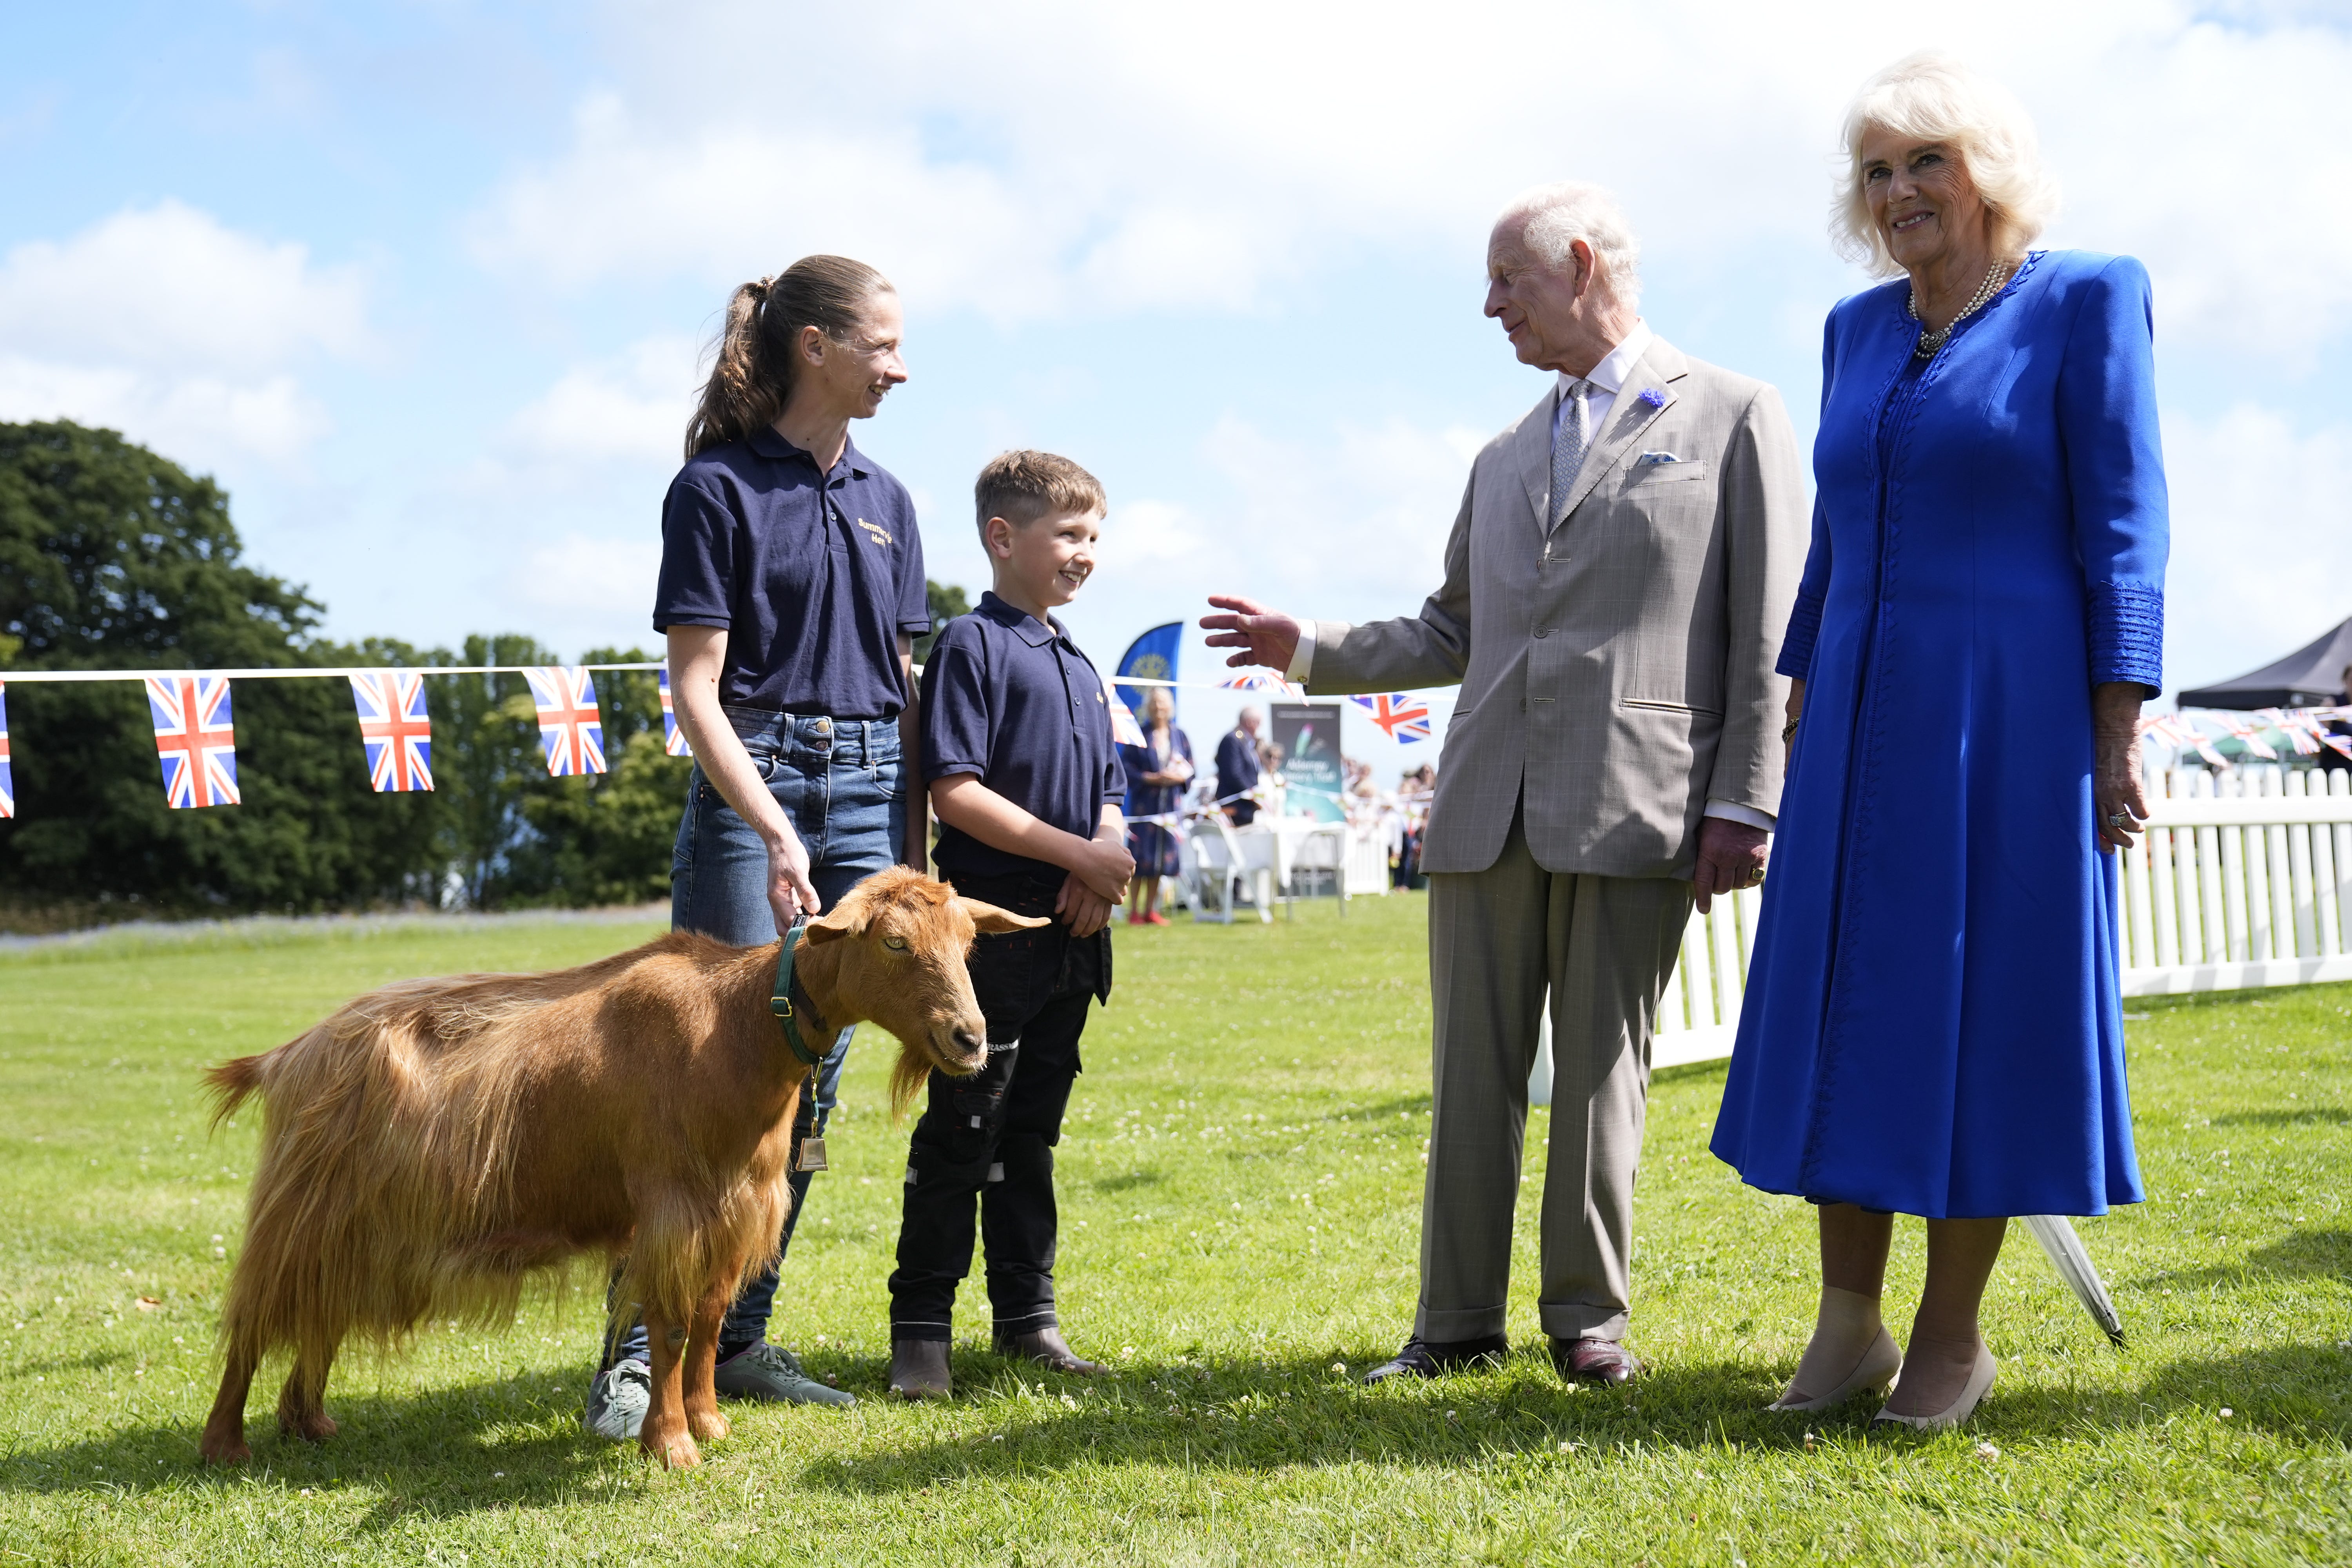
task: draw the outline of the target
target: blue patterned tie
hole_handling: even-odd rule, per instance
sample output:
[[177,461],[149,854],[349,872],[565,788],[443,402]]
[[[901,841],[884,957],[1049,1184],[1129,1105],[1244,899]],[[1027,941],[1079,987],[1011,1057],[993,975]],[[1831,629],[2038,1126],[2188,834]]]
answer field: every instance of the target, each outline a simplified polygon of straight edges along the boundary
[[1559,418],[1552,449],[1548,526],[1555,527],[1564,519],[1568,499],[1586,453],[1590,383],[1580,378],[1570,384],[1567,400]]

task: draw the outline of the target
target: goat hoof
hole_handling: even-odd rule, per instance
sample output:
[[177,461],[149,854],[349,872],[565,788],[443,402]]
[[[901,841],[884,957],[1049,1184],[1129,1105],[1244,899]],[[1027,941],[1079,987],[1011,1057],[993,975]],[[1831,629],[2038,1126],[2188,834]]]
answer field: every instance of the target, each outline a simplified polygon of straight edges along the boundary
[[306,1442],[315,1444],[323,1443],[335,1436],[339,1429],[336,1422],[321,1409],[306,1413],[280,1414],[278,1425],[282,1433]]
[[250,1450],[241,1434],[217,1434],[208,1430],[200,1442],[200,1459],[205,1465],[224,1468],[243,1464],[251,1458]]
[[642,1446],[648,1455],[659,1460],[666,1469],[681,1469],[698,1466],[702,1459],[693,1436],[682,1431],[666,1439],[655,1437],[649,1431],[642,1439]]
[[731,1425],[723,1415],[715,1410],[706,1412],[690,1412],[688,1415],[688,1426],[693,1437],[704,1441],[718,1441],[726,1439],[731,1436]]

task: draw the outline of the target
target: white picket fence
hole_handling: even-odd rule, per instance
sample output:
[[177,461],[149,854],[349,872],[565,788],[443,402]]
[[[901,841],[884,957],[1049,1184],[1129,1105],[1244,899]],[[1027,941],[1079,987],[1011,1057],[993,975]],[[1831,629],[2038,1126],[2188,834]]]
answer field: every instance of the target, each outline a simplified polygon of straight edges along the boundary
[[2352,980],[2352,774],[2263,766],[2220,776],[2188,769],[2163,776],[2164,796],[2152,802],[2150,830],[2124,858],[2122,991],[2130,996]]
[[[2136,996],[2352,980],[2352,773],[2295,770],[2272,765],[2241,768],[2220,777],[2201,770],[2180,770],[2151,776],[2149,829],[2124,858],[2121,908],[2122,992]],[[1722,1058],[1732,1050],[1761,895],[1751,889],[1715,902],[1710,914],[1694,914],[1685,934],[1681,959],[1662,999],[1652,1061],[1660,1068]],[[1538,1077],[1549,1092],[1549,1020]]]

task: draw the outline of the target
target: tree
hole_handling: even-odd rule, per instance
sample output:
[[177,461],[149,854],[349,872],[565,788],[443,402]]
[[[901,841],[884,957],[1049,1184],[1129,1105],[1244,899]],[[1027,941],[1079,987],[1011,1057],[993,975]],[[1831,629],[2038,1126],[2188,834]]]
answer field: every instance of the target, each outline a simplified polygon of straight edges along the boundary
[[[368,784],[349,687],[329,680],[250,679],[233,687],[242,807],[177,811],[166,809],[146,697],[135,684],[18,684],[8,693],[18,817],[0,824],[0,894],[18,902],[141,901],[165,912],[268,909],[309,910],[398,898],[432,876],[431,800],[373,795]],[[322,608],[298,587],[246,565],[222,489],[110,432],[61,422],[0,426],[0,633],[22,645],[11,664],[31,669],[276,668],[347,662],[354,650],[309,639]]]
[[[436,679],[432,692],[439,817],[439,847],[468,907],[493,907],[504,900],[511,883],[510,852],[525,827],[521,794],[546,779],[535,711],[526,681],[517,675],[467,675]],[[551,652],[525,636],[468,637],[458,658],[436,648],[429,662],[445,665],[545,665],[558,662]]]
[[[491,898],[509,903],[603,904],[637,902],[668,897],[672,855],[692,760],[666,754],[656,676],[646,671],[606,671],[596,674],[608,774],[599,777],[535,778],[514,790],[526,829],[509,850],[507,878],[490,889]],[[591,649],[581,661],[587,664],[650,662],[642,649]]]
[[970,612],[971,607],[964,589],[956,585],[944,585],[927,578],[926,585],[928,606],[931,621],[930,630],[914,640],[914,659],[919,663],[925,661],[932,646],[948,621]]

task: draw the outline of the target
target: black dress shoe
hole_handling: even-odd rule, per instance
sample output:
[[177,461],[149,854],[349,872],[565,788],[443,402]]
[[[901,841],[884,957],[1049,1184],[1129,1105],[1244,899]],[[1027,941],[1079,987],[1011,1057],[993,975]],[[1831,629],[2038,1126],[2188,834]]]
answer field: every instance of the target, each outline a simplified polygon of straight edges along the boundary
[[1565,1339],[1554,1336],[1550,1342],[1552,1359],[1559,1376],[1570,1381],[1588,1380],[1622,1385],[1642,1370],[1640,1363],[1618,1342],[1591,1338]]
[[1410,1339],[1395,1357],[1367,1373],[1363,1381],[1369,1384],[1403,1374],[1429,1378],[1470,1368],[1482,1362],[1497,1365],[1507,1353],[1507,1340],[1500,1334],[1458,1342],[1427,1342],[1416,1336]]

